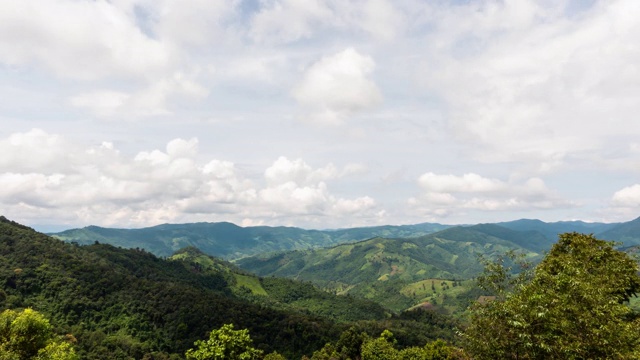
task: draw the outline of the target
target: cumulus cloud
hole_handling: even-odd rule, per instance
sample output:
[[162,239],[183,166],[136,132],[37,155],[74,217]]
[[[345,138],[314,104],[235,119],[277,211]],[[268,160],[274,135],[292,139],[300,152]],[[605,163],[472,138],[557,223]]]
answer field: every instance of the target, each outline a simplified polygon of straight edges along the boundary
[[72,105],[79,108],[85,108],[97,116],[103,118],[144,117],[170,114],[171,112],[167,107],[170,98],[185,96],[193,98],[205,98],[208,94],[208,89],[185,77],[180,73],[176,73],[172,78],[156,81],[145,88],[132,92],[109,90],[97,90],[73,96],[69,99]]
[[626,134],[640,135],[640,126],[636,120],[637,106],[630,99],[640,96],[640,74],[634,65],[640,61],[640,49],[627,45],[639,42],[640,24],[632,14],[640,10],[640,2],[629,0],[599,2],[577,14],[567,17],[566,2],[553,3],[529,0],[514,2],[474,2],[452,7],[433,7],[428,20],[435,28],[422,50],[424,65],[421,71],[423,81],[446,101],[452,130],[474,149],[473,156],[482,161],[497,162],[526,160],[540,164],[535,170],[556,169],[570,156],[590,157],[607,146],[606,139],[628,138]]
[[321,168],[314,169],[301,159],[290,160],[285,157],[281,157],[265,170],[264,176],[266,180],[267,187],[259,191],[258,195],[265,209],[275,213],[285,211],[301,214],[325,215],[332,214],[339,215],[361,211],[363,214],[375,208],[376,204],[374,200],[367,196],[351,199],[338,198],[329,192],[326,181],[350,174],[354,165],[348,165],[341,171],[331,163]]
[[344,116],[357,112],[370,109],[382,101],[382,96],[375,82],[368,76],[374,71],[375,63],[371,57],[362,55],[351,47],[341,52],[323,58],[312,65],[306,70],[302,80],[292,92],[293,96],[299,103],[313,112],[311,116],[318,120],[328,122],[340,122]]
[[562,199],[547,188],[543,180],[539,178],[532,178],[518,182],[487,178],[474,173],[470,173],[459,176],[448,174],[436,174],[429,172],[420,176],[417,182],[422,190],[421,194],[408,200],[410,205],[431,216],[442,217],[461,214],[469,210],[492,211],[530,211],[544,209],[552,209],[576,206],[572,202]]
[[625,187],[614,192],[608,199],[603,201],[601,207],[597,212],[597,216],[604,221],[627,221],[638,217],[638,212],[640,209],[640,184],[634,184]]
[[350,173],[331,164],[315,169],[301,159],[291,160],[281,157],[265,170],[263,178],[247,178],[244,170],[230,161],[214,159],[203,162],[199,159],[198,138],[174,139],[168,142],[165,148],[139,152],[133,155],[122,154],[110,141],[94,146],[75,144],[62,137],[38,129],[25,133],[14,134],[0,141],[0,152],[19,155],[0,158],[0,203],[6,214],[18,218],[39,216],[46,211],[50,220],[60,223],[130,226],[144,226],[165,222],[195,221],[199,220],[274,221],[278,224],[302,218],[318,216],[330,218],[355,213],[363,217],[376,216],[376,202],[370,197],[339,197],[329,190],[328,181]]
[[502,190],[506,187],[504,183],[498,180],[485,178],[473,173],[464,174],[463,176],[447,175],[438,175],[430,172],[422,175],[418,180],[420,186],[429,192],[443,193],[450,192],[494,192]]
[[[193,43],[202,44],[202,37],[212,36],[207,20],[215,20],[212,14],[223,15],[234,9],[220,2],[192,3],[188,6],[179,6],[183,10],[174,9],[169,2],[157,3],[152,7],[142,1],[72,1],[66,0],[44,1],[9,1],[0,3],[0,63],[16,67],[45,69],[60,79],[75,81],[86,86],[77,94],[70,96],[69,101],[72,106],[89,110],[93,115],[104,118],[135,118],[170,114],[169,104],[177,99],[203,99],[208,93],[208,89],[201,84],[199,65],[184,55],[182,48]],[[139,9],[148,9],[144,15],[140,15]],[[149,23],[146,28],[141,23]]]
[[624,188],[614,193],[611,200],[613,205],[619,207],[636,208],[640,207],[640,184],[635,184]]
[[68,0],[46,1],[30,1],[8,0],[0,4],[0,61],[7,64],[18,65],[37,63],[53,71],[60,76],[86,80],[96,79],[115,74],[139,77],[151,76],[159,74],[172,63],[171,51],[163,43],[144,34],[136,25],[135,21],[128,13],[113,2],[99,1],[72,1]]
[[[179,218],[183,214],[233,214],[255,224],[292,213],[298,220],[309,214],[334,214],[362,209],[365,216],[384,212],[378,202],[397,193],[439,216],[466,211],[570,207],[540,179],[553,179],[554,189],[573,195],[572,174],[598,174],[590,207],[605,203],[616,209],[634,209],[630,190],[615,192],[607,178],[625,176],[632,185],[639,171],[640,97],[640,39],[640,2],[633,0],[562,1],[532,0],[511,1],[319,0],[210,1],[136,0],[8,0],[0,2],[0,92],[3,133],[0,146],[12,155],[0,158],[3,192],[22,213],[45,215],[45,209],[66,208],[65,218],[123,219],[139,223]],[[38,130],[23,132],[30,127],[42,127],[94,139],[103,119],[113,121],[109,130],[126,139],[119,122],[142,118],[155,126],[152,132],[137,123],[124,126],[132,138],[145,138],[146,143],[161,144],[170,139],[173,125],[188,137],[205,133],[221,134],[222,142],[201,148],[234,154],[236,163],[204,154],[189,140],[132,154],[109,143],[89,145],[69,142],[64,137]],[[362,178],[378,179],[387,174],[406,174],[418,163],[434,166],[416,182],[421,192],[403,185],[404,175],[377,186]],[[295,153],[306,159],[340,153],[340,158],[324,159],[313,165],[296,158],[279,157],[301,142]],[[263,152],[258,166],[251,149],[257,136],[245,129],[258,129]],[[484,177],[487,163],[493,173],[508,165],[509,179]],[[293,123],[294,119],[345,126],[310,130],[305,123]],[[410,221],[400,207],[386,214],[398,222]],[[336,144],[321,155],[312,145]],[[348,175],[359,177],[357,185],[341,180]],[[478,172],[472,175],[453,168],[459,165]],[[249,166],[257,177],[245,178]],[[282,197],[296,200],[296,204],[286,204]],[[363,163],[343,165],[341,159]],[[94,205],[78,205],[89,198]]]
[[320,37],[325,33],[335,33],[351,31],[361,32],[376,40],[388,41],[394,39],[405,27],[405,16],[403,10],[397,7],[398,3],[385,0],[368,0],[352,2],[339,1],[297,0],[275,0],[263,2],[264,6],[251,18],[249,34],[254,41],[260,43],[291,43],[306,39]]
[[318,26],[326,22],[330,22],[334,21],[334,14],[332,10],[325,1],[311,0],[306,0],[302,1],[298,0],[267,1],[265,6],[251,19],[251,25],[249,33],[253,40],[257,42],[268,42],[283,43],[296,41],[300,39],[311,37],[317,30]]

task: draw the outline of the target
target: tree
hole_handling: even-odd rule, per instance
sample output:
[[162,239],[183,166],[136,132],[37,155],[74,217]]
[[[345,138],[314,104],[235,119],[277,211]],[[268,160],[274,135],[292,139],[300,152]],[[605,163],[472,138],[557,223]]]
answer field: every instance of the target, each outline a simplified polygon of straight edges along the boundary
[[44,360],[76,360],[78,358],[71,344],[56,336],[47,318],[35,310],[29,308],[19,312],[12,310],[6,310],[0,314],[0,360],[27,360],[31,359]]
[[497,296],[496,300],[474,305],[470,319],[470,324],[463,334],[467,351],[476,359],[625,359],[638,358],[640,342],[640,323],[628,305],[628,299],[640,290],[640,278],[637,273],[637,263],[624,253],[616,250],[613,243],[597,239],[592,235],[568,233],[559,235],[559,240],[533,272],[531,278],[523,274],[511,280],[502,264],[494,264],[481,279],[486,282],[479,284],[486,290],[493,290]]
[[262,359],[265,360],[286,360],[286,358],[277,352],[273,352],[268,354]]
[[196,360],[252,360],[259,359],[262,355],[262,351],[254,348],[247,329],[239,330],[234,330],[233,324],[225,324],[219,329],[211,331],[209,339],[205,341],[199,340],[194,343],[198,349],[189,349],[186,353],[186,358]]
[[468,358],[465,353],[460,350],[449,345],[444,340],[438,340],[428,343],[423,347],[409,347],[398,351],[394,346],[396,342],[391,332],[385,329],[379,338],[371,339],[366,339],[362,346],[362,360],[452,360],[456,359],[463,360],[467,360]]
[[379,338],[367,340],[363,343],[361,352],[363,360],[394,360],[398,358],[398,353],[394,346],[396,342],[392,333],[388,330],[384,330]]

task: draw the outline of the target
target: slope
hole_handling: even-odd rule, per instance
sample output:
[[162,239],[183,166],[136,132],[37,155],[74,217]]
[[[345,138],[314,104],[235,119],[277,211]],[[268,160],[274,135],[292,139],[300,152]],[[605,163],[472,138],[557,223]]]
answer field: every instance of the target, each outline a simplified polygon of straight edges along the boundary
[[640,245],[640,217],[631,221],[615,225],[615,226],[608,229],[597,234],[597,237],[600,238],[613,241],[622,242],[624,246],[631,246]]
[[478,225],[470,227],[455,227],[418,238],[400,239],[375,238],[351,244],[344,244],[328,248],[320,249],[288,252],[269,256],[257,256],[239,260],[235,263],[242,268],[263,276],[279,276],[308,281],[335,292],[353,294],[371,299],[398,311],[422,302],[428,302],[423,293],[406,290],[417,284],[422,287],[425,281],[442,283],[444,279],[451,281],[450,286],[443,286],[448,289],[461,284],[458,280],[471,278],[483,269],[476,258],[479,254],[490,257],[512,250],[517,250],[526,254],[530,258],[535,259],[539,253],[520,246],[517,242],[524,244],[532,244],[541,239],[541,234],[534,232],[518,232],[494,225]]
[[[366,301],[353,301],[348,297],[338,297],[321,292],[307,284],[256,278],[239,272],[224,262],[187,251],[177,254],[176,260],[163,260],[143,250],[126,250],[103,244],[84,246],[66,244],[0,216],[0,308],[19,308],[32,307],[48,316],[59,333],[74,333],[81,357],[91,359],[166,358],[170,355],[179,358],[198,339],[205,338],[210,330],[232,322],[239,328],[248,328],[258,347],[270,351],[276,350],[290,358],[298,358],[303,354],[309,354],[337,336],[349,324],[339,325],[327,316],[352,311],[356,319],[384,318],[384,323],[368,320],[371,329],[387,323],[388,316],[376,305]],[[412,332],[429,336],[428,324],[414,323]],[[302,312],[304,300],[315,305]],[[316,316],[328,308],[334,312]],[[269,301],[257,301],[265,296]]]
[[589,223],[581,221],[571,221],[549,222],[549,223],[534,219],[521,219],[513,221],[497,223],[497,225],[518,231],[536,231],[543,235],[547,240],[545,245],[547,249],[558,240],[558,234],[569,232],[590,233],[597,234],[619,225],[617,224],[593,223]]
[[169,256],[179,249],[189,246],[197,247],[207,254],[228,259],[236,259],[246,256],[269,252],[322,247],[365,239],[376,236],[397,237],[413,237],[420,236],[444,229],[449,226],[429,223],[415,225],[370,227],[332,230],[308,230],[292,227],[269,227],[265,226],[249,227],[242,227],[226,222],[214,223],[166,224],[140,229],[118,229],[90,226],[80,229],[73,229],[50,235],[59,239],[84,245],[99,242],[127,248],[139,248],[144,249],[158,256]]

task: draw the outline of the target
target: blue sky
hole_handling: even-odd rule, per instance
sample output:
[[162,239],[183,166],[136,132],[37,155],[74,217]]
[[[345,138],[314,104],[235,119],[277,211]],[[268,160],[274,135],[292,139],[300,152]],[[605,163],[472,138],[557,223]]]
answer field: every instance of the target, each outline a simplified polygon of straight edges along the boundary
[[637,218],[640,208],[640,65],[640,2],[634,0],[568,1],[263,0],[243,1],[97,0],[7,0],[0,2],[0,134],[0,204],[3,215],[45,231],[90,225],[140,227],[170,222],[230,221],[243,225],[286,225],[319,228],[434,222],[453,224],[504,221],[522,218],[616,222]]

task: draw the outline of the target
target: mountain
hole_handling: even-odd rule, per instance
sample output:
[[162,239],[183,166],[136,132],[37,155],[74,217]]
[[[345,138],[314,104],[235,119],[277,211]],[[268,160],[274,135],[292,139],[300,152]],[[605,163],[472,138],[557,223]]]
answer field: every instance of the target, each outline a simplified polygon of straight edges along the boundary
[[[59,239],[84,245],[98,242],[126,248],[140,248],[159,256],[167,257],[183,247],[195,246],[207,254],[231,260],[265,253],[318,248],[368,239],[376,237],[389,238],[411,238],[423,236],[454,227],[435,223],[427,223],[412,225],[366,227],[330,230],[308,230],[292,227],[270,227],[266,226],[242,227],[226,222],[212,223],[168,224],[138,229],[121,229],[92,226],[49,234]],[[607,224],[603,223],[590,223],[579,221],[545,222],[533,219],[522,219],[513,221],[496,223],[500,228],[494,228],[495,232],[505,228],[518,232],[509,240],[537,253],[548,249],[557,239],[559,233],[570,232],[593,233],[604,238],[617,241],[623,241],[629,246],[640,243],[640,231],[636,222]],[[495,233],[500,238],[510,235]],[[478,224],[477,226],[487,226],[493,224]]]
[[547,248],[557,240],[558,234],[568,232],[577,232],[581,233],[592,234],[601,239],[612,241],[621,242],[625,247],[630,246],[640,245],[640,217],[630,221],[619,223],[590,223],[579,221],[568,221],[547,223],[537,220],[524,219],[508,222],[498,223],[498,225],[514,230],[523,231],[535,231],[541,233],[547,240]]
[[369,227],[332,230],[308,230],[292,227],[269,227],[265,226],[249,227],[242,227],[226,222],[215,223],[166,224],[140,229],[117,229],[92,226],[49,234],[54,237],[69,242],[73,242],[83,245],[98,242],[126,248],[139,248],[144,249],[158,256],[169,256],[179,249],[190,246],[196,247],[207,254],[228,259],[236,259],[246,256],[269,252],[322,247],[365,239],[377,236],[392,237],[417,237],[450,227],[446,225],[428,223],[414,225]]
[[352,294],[374,300],[397,311],[422,303],[442,302],[443,290],[451,290],[448,295],[463,296],[463,287],[453,290],[461,284],[460,280],[471,278],[483,270],[477,258],[479,254],[491,257],[513,250],[523,252],[529,259],[536,259],[539,255],[537,242],[546,240],[540,233],[532,231],[520,232],[490,224],[465,227],[455,227],[417,238],[374,238],[354,243],[337,245],[329,248],[293,251],[279,254],[255,256],[241,259],[235,262],[239,267],[262,276],[277,276],[313,282],[319,286],[340,293]]
[[607,240],[622,242],[626,246],[633,246],[640,245],[640,217],[631,221],[623,223],[618,224],[598,233],[597,237]]
[[309,355],[327,342],[332,341],[355,320],[365,328],[380,331],[385,328],[406,330],[394,332],[407,344],[421,345],[434,336],[453,337],[452,323],[438,317],[433,323],[409,321],[404,317],[391,314],[372,302],[347,296],[336,296],[319,290],[310,285],[281,279],[263,279],[244,273],[227,262],[207,256],[195,249],[185,249],[170,259],[161,259],[141,249],[124,249],[105,244],[81,246],[62,242],[0,216],[0,308],[13,309],[31,307],[47,316],[59,334],[72,334],[77,340],[76,348],[82,359],[156,359],[181,358],[185,350],[193,346],[194,341],[206,338],[211,330],[228,323],[248,329],[258,348],[270,351],[276,350],[289,358],[299,358],[303,354]]
[[536,231],[543,235],[547,241],[547,248],[552,244],[556,242],[558,238],[558,234],[569,232],[589,233],[598,234],[620,225],[616,223],[611,224],[601,223],[589,223],[581,221],[564,221],[547,223],[536,219],[521,219],[513,221],[496,223],[497,225],[518,231]]

